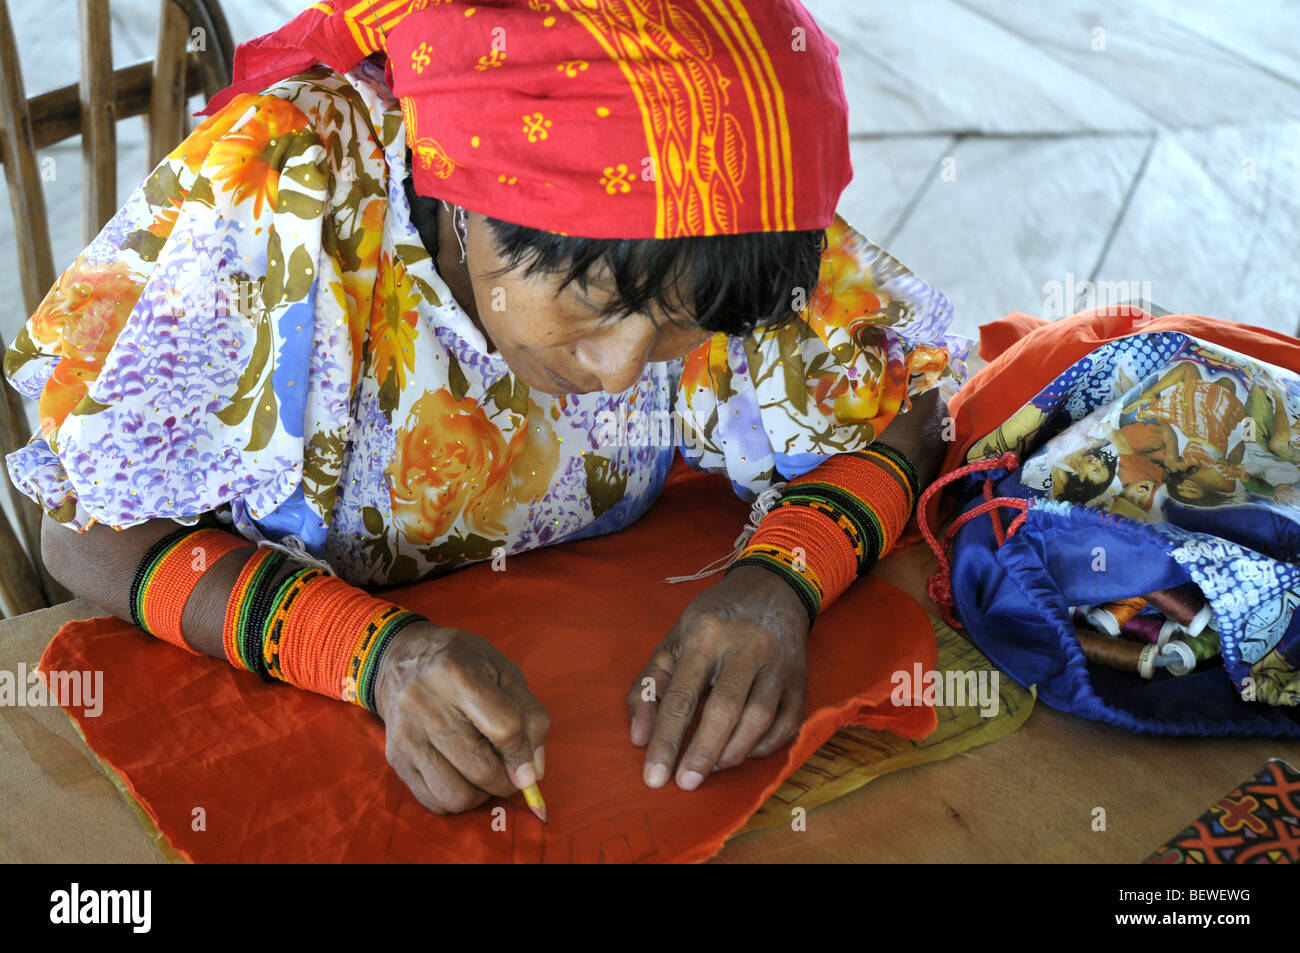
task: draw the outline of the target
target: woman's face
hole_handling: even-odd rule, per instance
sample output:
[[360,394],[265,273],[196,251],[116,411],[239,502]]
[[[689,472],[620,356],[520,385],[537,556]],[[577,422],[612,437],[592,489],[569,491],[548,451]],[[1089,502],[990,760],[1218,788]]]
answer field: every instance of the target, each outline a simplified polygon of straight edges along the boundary
[[1109,482],[1110,474],[1104,461],[1092,451],[1079,451],[1066,458],[1066,462],[1082,480],[1092,485],[1103,486]]
[[450,267],[463,287],[449,280],[458,301],[466,303],[461,291],[470,290],[473,308],[466,308],[511,370],[531,388],[551,394],[598,392],[621,393],[637,383],[647,363],[681,358],[713,336],[705,329],[682,327],[679,314],[674,325],[665,314],[602,318],[599,310],[614,298],[613,281],[603,261],[591,267],[585,294],[576,280],[559,292],[561,276],[538,273],[524,279],[521,269],[495,277],[488,276],[505,266],[484,216],[469,212],[465,264],[459,263],[460,251],[453,231],[444,238],[442,233],[451,227],[451,216],[439,211],[439,272],[446,276]]
[[1120,495],[1144,510],[1149,510],[1152,499],[1157,489],[1157,484],[1150,480],[1141,480],[1132,482],[1124,487]]

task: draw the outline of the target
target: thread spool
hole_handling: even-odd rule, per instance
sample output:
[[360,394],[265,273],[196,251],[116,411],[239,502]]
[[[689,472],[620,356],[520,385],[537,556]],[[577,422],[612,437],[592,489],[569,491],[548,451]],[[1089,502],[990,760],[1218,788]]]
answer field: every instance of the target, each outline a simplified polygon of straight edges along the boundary
[[1165,616],[1181,625],[1187,634],[1194,637],[1200,634],[1212,618],[1213,610],[1196,583],[1188,583],[1177,587],[1147,593],[1143,598],[1162,612]]
[[[1172,620],[1168,620],[1157,613],[1140,613],[1123,624],[1120,629],[1120,635],[1136,641],[1155,644],[1158,648],[1163,646],[1175,635],[1182,632],[1182,628]],[[1087,615],[1098,608],[1083,604],[1068,609],[1069,616],[1076,627],[1096,628],[1095,624]]]
[[1167,661],[1166,668],[1174,676],[1186,675],[1195,669],[1197,664],[1195,656],[1188,644],[1180,640],[1174,640],[1169,642],[1160,650],[1162,659]]
[[1198,665],[1218,656],[1221,654],[1220,634],[1213,628],[1207,628],[1202,631],[1199,636],[1188,640],[1183,640],[1188,644],[1196,658]]
[[1085,630],[1076,629],[1075,633],[1085,657],[1090,662],[1110,668],[1134,673],[1145,679],[1152,678],[1160,652],[1154,644],[1141,644],[1133,641],[1110,638]]
[[1132,640],[1153,644],[1160,648],[1168,642],[1175,632],[1181,631],[1176,623],[1156,614],[1138,614],[1121,626],[1121,635]]
[[1086,612],[1086,619],[1093,627],[1113,637],[1119,636],[1125,623],[1130,622],[1148,604],[1141,596],[1104,603]]
[[1212,629],[1205,629],[1200,636],[1169,641],[1161,650],[1161,657],[1167,659],[1165,666],[1175,677],[1187,674],[1209,660],[1218,656],[1220,652],[1220,647],[1218,633]]

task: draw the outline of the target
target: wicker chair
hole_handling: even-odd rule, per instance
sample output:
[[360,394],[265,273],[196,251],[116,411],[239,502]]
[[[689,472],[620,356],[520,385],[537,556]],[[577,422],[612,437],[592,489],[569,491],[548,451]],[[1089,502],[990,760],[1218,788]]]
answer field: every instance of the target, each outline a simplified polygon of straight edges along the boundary
[[[187,99],[198,92],[209,98],[230,83],[234,47],[218,0],[161,0],[156,59],[113,70],[108,0],[78,0],[80,81],[27,100],[7,2],[0,0],[0,160],[4,164],[16,232],[24,316],[33,313],[56,278],[36,150],[80,134],[82,138],[83,236],[87,245],[117,210],[115,121],[144,114],[147,128],[147,173],[188,133]],[[71,595],[50,576],[40,557],[40,509],[14,488],[6,473],[0,475],[19,524],[15,527],[0,509],[0,607],[11,616],[64,601]],[[0,405],[0,456],[25,444],[31,430],[21,396],[6,383],[0,383],[5,395]],[[192,38],[200,49],[188,50]]]

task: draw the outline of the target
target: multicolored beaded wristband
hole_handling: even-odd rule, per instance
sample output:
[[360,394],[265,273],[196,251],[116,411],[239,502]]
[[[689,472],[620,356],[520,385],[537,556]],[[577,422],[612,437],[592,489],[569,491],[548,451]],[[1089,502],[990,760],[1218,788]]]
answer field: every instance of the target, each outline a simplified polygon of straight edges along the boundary
[[285,614],[280,628],[267,636],[275,645],[267,649],[269,659],[274,650],[275,663],[272,674],[298,686],[355,703],[377,713],[375,690],[380,663],[392,639],[410,623],[427,620],[422,616],[372,596],[334,577],[302,574],[288,587],[283,601],[297,600],[293,611]]
[[143,630],[192,654],[204,654],[187,645],[182,635],[181,624],[185,607],[203,574],[228,553],[252,546],[245,539],[221,530],[183,528],[165,536],[150,547],[134,574],[129,593],[129,604],[132,621]]
[[357,695],[355,702],[373,712],[378,712],[375,694],[380,664],[387,649],[393,638],[407,626],[417,621],[427,621],[420,616],[394,605],[387,605],[372,615],[354,649],[349,664],[349,678],[355,680]]
[[[289,555],[279,550],[259,546],[243,565],[230,595],[223,622],[222,641],[225,657],[232,666],[256,673],[265,680],[283,681],[376,711],[376,684],[380,663],[392,639],[411,622],[426,621],[424,617],[372,596],[313,566],[303,566],[276,580]],[[202,575],[228,553],[252,546],[248,541],[222,530],[182,528],[152,544],[134,575],[128,596],[132,621],[144,630],[193,654],[201,654],[184,641],[180,628],[184,607]]]
[[228,661],[234,666],[331,697],[343,699],[377,713],[375,690],[380,663],[392,639],[411,622],[426,621],[423,616],[376,598],[313,566],[299,567],[278,581],[274,579],[287,556],[267,549],[251,557],[236,583],[227,610],[223,640]]
[[260,547],[246,564],[237,580],[228,603],[224,622],[223,639],[227,659],[232,666],[254,672],[269,679],[259,651],[255,654],[249,644],[250,635],[256,634],[260,638],[270,602],[275,592],[272,582],[288,557],[285,553]]
[[[284,681],[280,656],[280,644],[285,625],[300,595],[309,581],[325,574],[320,568],[308,566],[293,572],[281,581],[270,604],[265,623],[262,628],[261,638],[256,640],[260,644],[256,650],[261,657],[264,669],[270,677]],[[253,650],[250,646],[247,650],[251,654]]]
[[792,585],[812,620],[894,545],[910,518],[920,491],[915,469],[902,453],[879,443],[861,451],[834,455],[805,475],[789,481],[778,502],[762,520],[748,543],[728,568],[728,572],[741,565],[759,566],[778,575]]

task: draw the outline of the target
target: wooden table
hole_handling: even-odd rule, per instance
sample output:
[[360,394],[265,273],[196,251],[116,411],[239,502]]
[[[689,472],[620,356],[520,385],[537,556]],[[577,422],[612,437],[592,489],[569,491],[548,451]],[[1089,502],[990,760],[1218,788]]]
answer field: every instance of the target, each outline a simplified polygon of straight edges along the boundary
[[[962,755],[888,775],[809,813],[804,832],[781,828],[742,835],[730,841],[714,862],[1138,862],[1274,756],[1300,766],[1300,742],[1259,739],[1171,739],[1137,735],[1063,714],[1038,703],[1019,732]],[[0,861],[163,863],[165,858],[102,771],[61,709],[0,708],[0,855]],[[20,662],[33,667],[63,622],[107,614],[89,602],[79,600],[0,622],[0,670],[15,671]],[[873,571],[913,597],[934,617],[940,613],[924,591],[935,561],[919,543],[882,561]],[[1106,811],[1106,831],[1094,831],[1094,810]],[[968,365],[972,375],[985,363],[973,354]]]
[[[805,831],[782,828],[743,835],[729,842],[715,862],[1138,862],[1274,756],[1300,766],[1300,742],[1253,739],[1172,739],[1133,734],[1054,711],[1039,703],[1022,729],[1003,739],[945,761],[898,771],[808,814]],[[162,854],[96,764],[61,708],[0,708],[0,862],[164,863]],[[33,667],[62,623],[106,613],[81,600],[0,622],[0,670],[16,671],[20,662]],[[876,571],[937,615],[923,590],[931,559],[921,546],[887,559]],[[1105,810],[1105,831],[1093,830],[1097,807]]]

